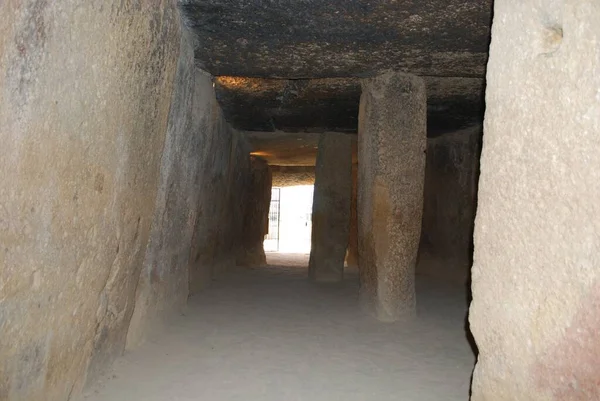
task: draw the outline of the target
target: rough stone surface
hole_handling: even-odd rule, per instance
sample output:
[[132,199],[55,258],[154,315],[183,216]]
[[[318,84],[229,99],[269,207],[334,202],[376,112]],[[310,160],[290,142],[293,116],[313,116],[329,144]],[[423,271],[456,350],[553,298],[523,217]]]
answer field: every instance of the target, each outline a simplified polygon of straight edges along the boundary
[[252,154],[266,161],[271,165],[286,166],[315,166],[319,138],[320,134],[314,133],[256,132],[246,132],[245,135],[249,142],[252,148]]
[[188,298],[188,288],[194,291],[204,287],[225,263],[232,264],[231,254],[240,246],[240,236],[242,212],[239,198],[247,187],[249,175],[249,149],[239,135],[224,124],[215,98],[210,76],[194,67],[193,52],[193,43],[188,34],[184,31],[160,173],[160,178],[153,221],[143,266],[136,292],[136,304],[127,335],[127,348],[137,345],[156,327],[160,328],[165,319],[182,310]]
[[[252,155],[259,157],[267,161],[269,165],[286,166],[315,166],[316,162],[318,145],[320,134],[316,133],[290,133],[278,131],[279,132],[246,132],[245,135],[252,147]],[[357,153],[354,146],[352,157],[353,163],[357,163]],[[358,136],[349,134],[355,145]]]
[[[358,180],[358,164],[353,162],[352,169],[352,190],[351,194],[350,217],[349,236],[348,247],[346,257],[346,262],[349,267],[358,267],[358,225],[357,202]],[[356,141],[353,145],[353,153],[357,147]]]
[[218,100],[223,107],[226,117],[236,128],[251,131],[317,132],[333,131],[340,132],[356,132],[358,107],[360,92],[360,80],[355,78],[310,79],[296,80],[268,79],[222,76],[215,79]]
[[[343,132],[356,133],[358,125],[358,112],[361,89],[360,78],[345,78],[298,80],[266,79],[235,77],[219,77],[215,80],[217,95],[227,120],[236,128],[249,131],[275,132],[279,131],[292,132]],[[483,118],[484,102],[484,80],[480,78],[442,77],[425,76],[428,101],[427,125],[429,138],[461,129],[474,124],[481,124]]]
[[425,274],[463,284],[467,282],[472,264],[473,227],[476,205],[477,182],[479,174],[479,162],[482,130],[482,126],[476,126],[471,128],[442,136],[428,139],[427,144],[423,220],[417,274]]
[[472,401],[499,400],[589,401],[600,399],[600,343],[597,336],[600,331],[600,173],[600,73],[600,4],[596,0],[528,1],[496,0],[488,76],[487,105],[475,228],[475,249],[472,276],[473,301],[470,310],[470,325],[479,349],[479,355],[473,378]]
[[359,120],[358,220],[359,260],[361,285],[360,290],[360,300],[365,309],[381,320],[392,321],[415,314],[416,304],[414,284],[415,266],[421,230],[425,165],[426,137],[426,98],[424,81],[418,77],[400,73],[388,72],[378,77],[364,81],[360,107]]
[[[211,280],[219,278],[229,266],[235,265],[236,255],[244,246],[244,239],[242,235],[246,205],[251,188],[253,174],[249,158],[250,147],[242,134],[234,130],[225,121],[213,93],[208,97],[202,97],[194,105],[193,114],[206,112],[208,117],[201,122],[202,142],[200,151],[195,155],[202,160],[201,168],[202,174],[198,178],[199,197],[198,202],[198,209],[195,215],[189,270],[189,287],[192,294],[207,287]],[[195,82],[201,97],[206,88],[210,88],[210,82],[203,77]]]
[[[194,186],[195,175],[199,174],[200,160],[195,153],[200,151],[200,135],[194,135],[187,126],[192,124],[191,110],[193,106],[194,94],[194,79],[193,42],[185,30],[180,45],[180,52],[171,107],[160,170],[160,176],[149,240],[139,281],[136,290],[135,306],[127,334],[127,348],[140,343],[146,330],[150,328],[158,309],[167,316],[174,311],[181,310],[187,301],[188,291],[188,263],[193,227],[193,215],[197,206],[198,188]],[[200,111],[197,116],[204,116]]]
[[263,245],[264,238],[268,231],[269,222],[268,216],[271,198],[272,182],[272,177],[270,169],[266,161],[260,158],[252,156],[251,159],[251,177],[245,201],[245,213],[241,230],[242,240],[242,247],[239,251],[237,260],[237,264],[241,266],[258,266],[266,264],[266,258]]
[[199,65],[214,75],[232,75],[258,77],[310,78],[352,76],[372,76],[384,70],[392,68],[421,75],[483,77],[486,66],[492,5],[492,0],[414,0],[404,1],[366,0],[347,1],[343,0],[320,1],[222,0],[182,0],[183,8],[199,39],[196,55]]
[[24,0],[0,1],[0,101],[0,245],[0,400],[52,401],[69,399],[79,393],[86,379],[91,380],[123,350],[135,299],[135,292],[153,217],[162,150],[166,131],[178,54],[180,31],[178,14],[172,2],[164,1],[159,3],[110,1],[92,2]]
[[306,185],[314,185],[315,179],[315,167],[311,166],[270,166],[272,174],[272,187],[282,187]]
[[313,280],[319,282],[338,282],[343,279],[344,263],[349,237],[350,208],[352,187],[352,138],[345,134],[328,133],[321,135],[317,158],[312,215],[311,252],[309,262],[309,277]]

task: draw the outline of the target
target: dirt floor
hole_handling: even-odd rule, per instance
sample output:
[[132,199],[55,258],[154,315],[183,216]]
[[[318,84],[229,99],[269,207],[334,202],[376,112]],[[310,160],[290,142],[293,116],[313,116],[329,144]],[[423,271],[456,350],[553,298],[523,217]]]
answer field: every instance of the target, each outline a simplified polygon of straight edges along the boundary
[[381,323],[363,314],[357,306],[357,272],[348,272],[344,283],[333,285],[314,285],[305,278],[308,255],[271,255],[268,262],[280,265],[251,269],[236,269],[202,293],[191,298],[186,315],[174,317],[166,331],[156,333],[141,347],[124,355],[108,376],[86,395],[87,401],[203,401],[237,400],[292,401],[439,401],[468,400],[470,377],[475,358],[465,335],[464,322],[467,307],[463,289],[420,278],[418,284],[419,318],[409,323]]

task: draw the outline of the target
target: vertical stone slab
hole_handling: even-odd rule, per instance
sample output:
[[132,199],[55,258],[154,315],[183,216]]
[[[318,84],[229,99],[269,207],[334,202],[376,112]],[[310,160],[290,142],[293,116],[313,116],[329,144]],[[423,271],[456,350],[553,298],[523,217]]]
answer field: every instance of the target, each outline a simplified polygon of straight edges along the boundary
[[477,183],[479,174],[480,149],[483,129],[482,125],[475,125],[465,129],[428,139],[427,146],[423,217],[421,242],[419,252],[419,263],[416,269],[417,275],[424,275],[464,285],[468,282],[472,265],[473,243],[473,232],[476,204]]
[[[233,129],[225,120],[214,95],[207,99],[198,98],[194,105],[201,127],[195,133],[202,138],[202,151],[195,155],[201,160],[200,169],[195,181],[198,189],[198,203],[194,218],[194,227],[190,252],[189,275],[189,293],[195,294],[208,286],[212,280],[216,279],[236,263],[239,251],[243,247],[242,236],[246,204],[245,197],[250,187],[249,183],[252,177],[249,146],[241,133]],[[203,77],[198,83],[202,86],[206,82]],[[207,110],[208,114],[200,113]]]
[[367,311],[383,321],[394,321],[414,314],[416,307],[414,283],[415,267],[421,229],[423,198],[426,140],[426,96],[424,83],[421,78],[405,74],[389,72],[374,78],[363,81],[363,92],[360,101],[358,151],[359,164],[358,177],[358,215],[359,259],[361,284],[360,295],[361,304]]
[[175,2],[163,2],[160,7],[150,2],[103,1],[101,5],[93,2],[20,0],[0,2],[0,271],[0,400],[52,401],[78,399],[85,382],[97,378],[123,350],[135,299],[135,294],[154,215],[160,169],[179,53],[180,21]]
[[146,333],[152,331],[154,325],[160,325],[163,319],[178,312],[185,306],[188,296],[188,271],[189,253],[193,229],[193,219],[189,218],[196,210],[199,191],[194,182],[199,170],[200,160],[196,155],[202,151],[203,142],[197,132],[201,131],[199,124],[206,117],[193,108],[195,97],[209,97],[213,94],[211,78],[196,71],[193,53],[193,38],[191,32],[184,28],[181,36],[179,58],[175,78],[167,129],[161,162],[153,219],[145,251],[144,260],[135,292],[135,307],[127,330],[126,347],[131,348],[143,342]]
[[269,222],[268,217],[271,198],[272,181],[272,177],[270,169],[266,161],[257,157],[251,156],[251,179],[247,191],[244,221],[242,233],[242,248],[236,264],[243,266],[258,266],[266,264],[266,258],[263,244],[264,238],[268,231]]
[[315,179],[312,218],[311,253],[309,261],[309,275],[312,280],[320,282],[334,282],[343,280],[344,262],[349,236],[350,202],[352,182],[351,174],[352,162],[352,139],[350,135],[337,133],[324,133],[320,138],[315,173]]
[[354,163],[352,166],[352,186],[350,212],[350,223],[348,247],[346,257],[346,262],[349,267],[358,267],[358,226],[357,203],[357,197],[358,165]]
[[600,399],[600,341],[600,168],[600,3],[596,0],[564,1],[496,0],[487,80],[486,109],[475,231],[475,247],[472,280],[473,300],[468,321],[480,351],[472,382],[472,400],[564,400],[579,401]]

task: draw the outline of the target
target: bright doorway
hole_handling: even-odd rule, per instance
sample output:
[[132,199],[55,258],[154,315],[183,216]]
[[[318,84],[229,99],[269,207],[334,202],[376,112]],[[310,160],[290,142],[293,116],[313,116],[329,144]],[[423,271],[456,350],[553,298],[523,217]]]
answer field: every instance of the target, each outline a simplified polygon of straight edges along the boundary
[[313,188],[312,184],[303,186],[280,187],[274,187],[272,190],[271,204],[269,214],[269,233],[266,237],[264,243],[265,252],[296,253],[306,254],[310,253],[311,245]]

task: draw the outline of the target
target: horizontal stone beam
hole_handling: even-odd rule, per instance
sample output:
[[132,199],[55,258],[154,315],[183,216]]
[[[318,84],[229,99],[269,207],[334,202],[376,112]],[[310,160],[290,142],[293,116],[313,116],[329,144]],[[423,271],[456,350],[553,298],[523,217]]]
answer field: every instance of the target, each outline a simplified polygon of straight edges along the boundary
[[[340,132],[357,133],[359,101],[361,94],[360,80],[356,78],[345,78],[298,80],[266,79],[222,76],[215,78],[217,98],[223,108],[226,119],[237,129],[248,131],[302,133]],[[427,93],[427,126],[428,136],[433,137],[483,122],[485,82],[483,78],[457,78],[424,76]]]

